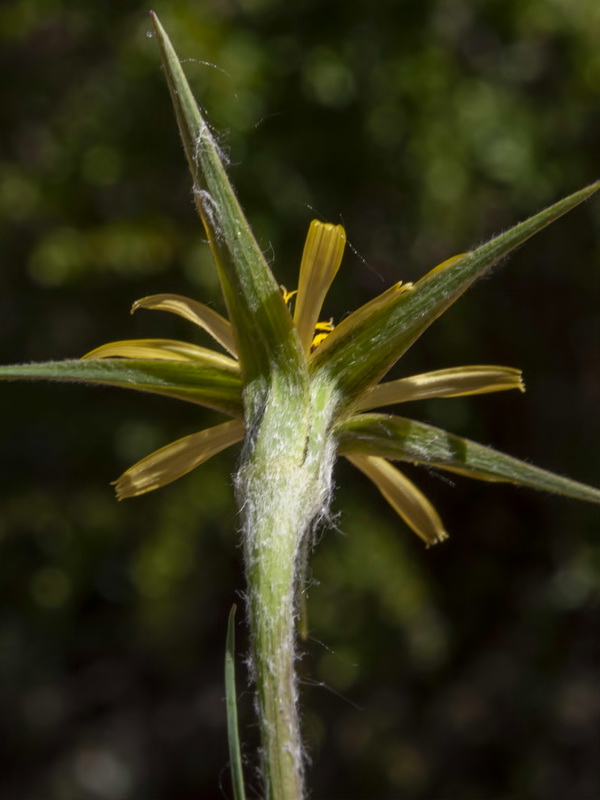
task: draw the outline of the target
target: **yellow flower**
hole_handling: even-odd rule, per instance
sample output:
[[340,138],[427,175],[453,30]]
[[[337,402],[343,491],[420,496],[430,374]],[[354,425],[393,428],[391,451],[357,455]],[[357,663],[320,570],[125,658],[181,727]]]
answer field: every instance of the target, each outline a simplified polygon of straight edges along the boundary
[[[413,530],[428,544],[443,540],[447,535],[438,514],[424,495],[389,459],[375,453],[382,452],[381,442],[373,446],[378,437],[389,440],[390,456],[417,463],[430,464],[481,479],[527,481],[527,474],[509,474],[508,467],[514,470],[516,465],[529,474],[529,482],[548,474],[503,455],[494,470],[491,450],[424,425],[403,419],[404,431],[390,433],[390,422],[398,428],[398,417],[360,413],[384,406],[436,397],[453,397],[514,389],[525,391],[520,371],[510,367],[479,365],[443,369],[374,385],[359,393],[349,408],[344,410],[331,432],[340,452],[375,484],[388,502]],[[239,376],[240,408],[232,420],[178,440],[149,455],[127,470],[115,483],[118,499],[133,497],[161,487],[180,477],[244,437],[243,407],[241,400],[243,377],[237,360],[238,350],[233,329],[229,321],[202,303],[179,295],[163,294],[143,298],[133,305],[132,312],[142,308],[168,311],[187,319],[208,332],[227,354],[180,341],[149,339],[116,342],[105,345],[85,355],[87,359],[112,358],[157,361],[174,361],[211,367],[225,374]],[[309,372],[313,372],[322,349],[335,347],[336,338],[350,336],[386,302],[391,291],[396,295],[417,290],[410,284],[398,284],[349,316],[330,333],[331,324],[318,322],[326,295],[342,261],[346,237],[343,227],[314,220],[310,226],[302,258],[297,292],[286,293],[284,299],[289,307],[295,294],[293,322],[307,361]],[[457,445],[454,454],[431,447],[441,438]],[[205,399],[183,398],[218,408],[218,397]],[[474,449],[478,458],[460,460],[460,449]],[[435,268],[429,275],[449,267],[463,256],[458,256]],[[561,487],[577,494],[579,484]],[[488,453],[488,463],[482,462],[482,455]]]
[[[509,481],[600,503],[600,491],[550,473],[423,423],[373,409],[433,397],[449,397],[523,388],[519,370],[496,366],[454,367],[383,383],[384,376],[430,325],[486,271],[537,232],[599,190],[600,181],[570,195],[477,248],[441,263],[413,285],[398,282],[337,324],[320,321],[323,302],[342,261],[346,237],[342,226],[313,221],[307,235],[296,292],[282,293],[251,230],[224,169],[218,149],[184,75],[180,61],[156,16],[152,15],[166,77],[192,179],[193,194],[214,259],[229,319],[193,299],[167,293],[141,299],[133,307],[173,312],[207,331],[223,350],[219,351],[180,341],[153,339],[112,342],[89,353],[82,360],[0,367],[0,379],[41,378],[106,384],[153,392],[216,409],[229,416],[226,422],[175,441],[136,463],[115,482],[118,499],[141,495],[178,479],[220,451],[244,439],[244,451],[235,481],[243,528],[248,607],[265,780],[265,797],[302,797],[302,750],[296,706],[293,624],[297,591],[304,578],[313,525],[328,511],[334,454],[341,454],[369,478],[395,510],[429,546],[447,537],[440,517],[424,495],[392,462],[401,461],[447,470],[479,479]],[[230,744],[236,740],[235,714],[230,713]],[[228,707],[235,709],[235,692],[229,679]],[[231,625],[227,653],[233,651]]]
[[331,451],[345,456],[370,479],[413,530],[429,545],[447,536],[439,517],[423,494],[390,461],[403,461],[448,470],[480,479],[508,481],[599,503],[600,491],[524,463],[476,443],[404,417],[372,412],[377,408],[430,397],[449,397],[523,388],[519,370],[496,366],[452,367],[381,384],[381,380],[419,336],[486,271],[537,232],[591,196],[600,188],[600,181],[579,190],[477,248],[441,263],[413,285],[398,282],[336,325],[319,321],[324,299],[341,264],[346,238],[342,226],[312,221],[302,257],[297,292],[283,295],[249,226],[224,169],[218,149],[190,89],[174,49],[157,19],[153,17],[171,97],[192,177],[194,197],[216,265],[229,320],[196,300],[168,293],[144,298],[132,306],[176,313],[210,333],[224,353],[180,341],[153,339],[114,342],[92,351],[84,360],[0,367],[0,378],[42,378],[108,384],[157,393],[220,410],[232,419],[220,425],[183,438],[142,459],[115,481],[118,499],[136,496],[160,487],[186,474],[215,454],[247,437],[247,453],[259,455],[261,474],[272,463],[290,462],[315,483],[303,527],[323,512],[318,500],[328,487]]

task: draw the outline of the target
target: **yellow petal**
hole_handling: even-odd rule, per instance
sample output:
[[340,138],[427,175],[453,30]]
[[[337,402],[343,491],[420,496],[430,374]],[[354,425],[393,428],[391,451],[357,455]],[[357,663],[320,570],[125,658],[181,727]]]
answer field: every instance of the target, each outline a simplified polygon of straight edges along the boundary
[[347,459],[367,476],[377,487],[384,497],[415,533],[429,545],[443,541],[448,536],[436,511],[422,492],[402,473],[385,459],[379,457],[358,455],[346,455]]
[[436,397],[453,397],[486,393],[514,389],[525,391],[521,370],[507,367],[483,365],[451,368],[429,372],[394,381],[378,384],[366,392],[359,400],[356,410],[366,410],[397,403]]
[[234,338],[231,323],[219,314],[202,303],[186,297],[174,294],[159,294],[142,298],[134,303],[131,310],[131,314],[140,308],[170,311],[192,322],[205,330],[231,354],[237,358],[237,349]]
[[107,343],[81,357],[85,359],[117,357],[140,359],[181,361],[192,361],[219,368],[226,369],[232,372],[239,373],[239,367],[238,362],[231,358],[215,351],[192,344],[175,340],[161,339],[142,339],[138,340],[126,340]]
[[298,290],[295,307],[294,322],[298,330],[301,342],[305,352],[309,352],[314,333],[326,294],[341,264],[346,241],[345,229],[341,226],[313,220],[310,225],[304,248],[300,269]]
[[164,486],[189,472],[219,452],[241,440],[243,436],[243,421],[233,420],[182,438],[152,453],[127,470],[114,484],[118,500],[140,495]]

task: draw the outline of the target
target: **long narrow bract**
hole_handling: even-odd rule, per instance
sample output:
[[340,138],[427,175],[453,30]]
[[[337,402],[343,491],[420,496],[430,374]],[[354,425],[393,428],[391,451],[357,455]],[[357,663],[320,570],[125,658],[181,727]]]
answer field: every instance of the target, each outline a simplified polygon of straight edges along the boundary
[[342,406],[351,404],[358,394],[376,384],[391,367],[435,320],[467,290],[475,280],[483,275],[498,261],[546,226],[588,198],[600,188],[599,181],[569,196],[498,236],[471,252],[452,259],[433,269],[407,291],[394,291],[394,287],[341,322],[315,353],[310,367],[313,374],[326,373],[337,385]]
[[43,380],[119,387],[157,394],[206,406],[233,416],[239,416],[242,412],[242,386],[240,377],[230,370],[200,365],[191,361],[151,360],[141,360],[125,358],[111,358],[101,359],[92,358],[85,360],[70,360],[32,364],[0,366],[0,380]]
[[264,382],[266,376],[275,370],[285,374],[289,384],[306,390],[307,380],[305,359],[289,313],[276,282],[256,241],[226,174],[219,150],[194,98],[177,56],[167,35],[156,16],[151,13],[179,129],[193,180],[193,189],[197,207],[206,231],[216,264],[243,371],[250,381]]
[[338,451],[343,455],[353,455],[360,454],[404,461],[416,464],[440,468],[482,480],[505,481],[590,502],[600,503],[600,490],[547,471],[467,439],[449,433],[436,427],[397,416],[380,414],[359,414],[337,425]]

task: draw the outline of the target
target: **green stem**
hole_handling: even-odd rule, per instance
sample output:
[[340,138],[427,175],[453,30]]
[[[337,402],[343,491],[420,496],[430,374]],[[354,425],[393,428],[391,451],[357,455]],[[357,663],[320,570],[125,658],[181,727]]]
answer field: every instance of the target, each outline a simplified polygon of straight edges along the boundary
[[295,598],[301,545],[316,517],[323,513],[328,501],[333,449],[324,433],[322,416],[317,432],[307,419],[289,414],[290,397],[281,397],[281,403],[272,392],[268,406],[261,420],[258,432],[246,445],[246,456],[238,473],[236,485],[239,503],[244,519],[244,552],[248,589],[248,612],[251,636],[253,677],[256,684],[256,702],[262,742],[262,763],[265,797],[269,800],[301,800],[303,796],[303,753],[298,714],[298,697],[295,670]]
[[[302,789],[302,746],[297,712],[297,686],[294,672],[295,642],[294,642],[294,583],[298,540],[301,538],[301,523],[290,507],[296,504],[287,501],[286,482],[283,476],[290,468],[279,470],[279,475],[263,476],[269,482],[268,488],[263,486],[263,500],[267,498],[269,513],[254,521],[250,546],[246,550],[247,581],[249,589],[248,604],[252,642],[254,677],[257,687],[257,709],[262,739],[262,763],[266,794],[269,800],[300,800],[304,794]],[[271,496],[264,498],[265,488]]]

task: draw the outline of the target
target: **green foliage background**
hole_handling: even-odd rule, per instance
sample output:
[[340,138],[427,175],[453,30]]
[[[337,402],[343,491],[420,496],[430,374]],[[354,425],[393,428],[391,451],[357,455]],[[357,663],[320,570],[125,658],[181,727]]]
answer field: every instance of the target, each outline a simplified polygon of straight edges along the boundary
[[[597,163],[594,87],[600,78],[597,13],[591,0],[425,0],[421,3],[257,0],[180,1],[155,5],[228,156],[239,195],[281,282],[293,288],[307,225],[313,216],[346,224],[351,246],[325,312],[339,318],[398,279],[408,280],[592,180]],[[6,384],[0,390],[3,429],[0,444],[0,795],[7,800],[183,800],[229,797],[222,670],[227,612],[244,587],[231,482],[236,454],[227,453],[161,492],[117,505],[108,481],[155,447],[217,421],[216,415],[160,398],[82,387]],[[334,528],[324,532],[312,561],[311,639],[299,664],[312,796],[324,800],[593,800],[600,790],[597,761],[598,733],[598,515],[595,508],[526,491],[411,471],[439,509],[453,538],[427,552],[368,484],[342,462],[338,470]],[[162,290],[191,294],[222,308],[214,271],[190,200],[190,186],[144,3],[5,0],[0,7],[0,109],[0,363],[75,357],[108,340],[149,336],[189,338],[202,335],[169,314],[127,314],[133,299]],[[523,367],[529,393],[415,403],[404,412],[584,481],[598,483],[598,285],[591,202],[534,239],[441,319],[401,362],[396,375],[470,363],[498,363]],[[250,783],[256,789],[251,692],[239,698]],[[248,645],[239,627],[240,654]]]

